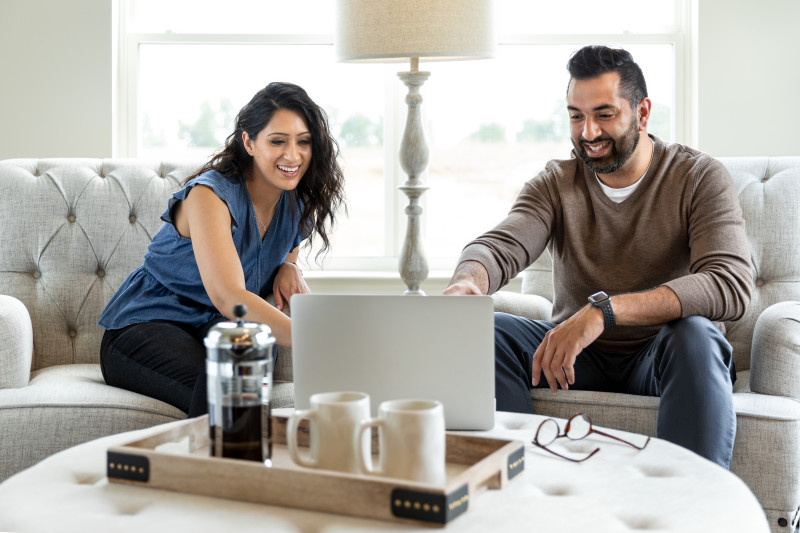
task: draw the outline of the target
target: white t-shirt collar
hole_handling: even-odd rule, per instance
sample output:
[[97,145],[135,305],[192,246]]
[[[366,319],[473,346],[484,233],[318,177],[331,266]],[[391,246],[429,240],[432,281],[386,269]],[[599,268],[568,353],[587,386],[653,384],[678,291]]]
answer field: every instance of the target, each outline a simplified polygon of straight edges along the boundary
[[[642,176],[635,182],[631,185],[623,188],[611,188],[604,184],[598,177],[596,171],[594,174],[596,180],[607,197],[616,203],[620,203],[627,199],[635,190],[641,182],[642,178],[646,175],[652,161],[652,156],[650,163]],[[654,140],[649,139],[653,145],[654,149]]]

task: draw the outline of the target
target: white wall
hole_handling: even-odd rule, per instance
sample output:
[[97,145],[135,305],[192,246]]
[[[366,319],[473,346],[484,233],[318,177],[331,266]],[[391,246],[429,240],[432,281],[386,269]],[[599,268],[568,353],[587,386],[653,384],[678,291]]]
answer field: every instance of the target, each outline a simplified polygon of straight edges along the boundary
[[0,0],[0,159],[16,157],[110,157],[112,153],[112,51],[116,49],[112,39],[112,0]]
[[715,156],[769,156],[800,155],[800,142],[797,135],[800,122],[800,0],[698,0],[698,103],[698,149]]

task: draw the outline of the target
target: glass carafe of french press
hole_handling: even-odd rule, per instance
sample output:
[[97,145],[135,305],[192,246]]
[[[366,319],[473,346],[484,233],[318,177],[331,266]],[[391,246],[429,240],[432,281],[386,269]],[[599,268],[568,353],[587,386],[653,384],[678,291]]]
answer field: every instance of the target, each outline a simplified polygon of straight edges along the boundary
[[211,328],[204,341],[207,352],[206,368],[209,411],[210,456],[260,461],[271,466],[271,407],[273,348],[275,340],[268,325],[242,321],[247,311],[244,305],[235,305],[233,312],[238,322],[222,322]]

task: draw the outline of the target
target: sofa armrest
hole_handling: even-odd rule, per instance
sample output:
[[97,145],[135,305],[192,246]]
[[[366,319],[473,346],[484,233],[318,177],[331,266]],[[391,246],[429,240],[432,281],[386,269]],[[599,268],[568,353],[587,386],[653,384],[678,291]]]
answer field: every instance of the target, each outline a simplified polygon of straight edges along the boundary
[[785,301],[773,305],[764,310],[757,320],[754,330],[752,343],[750,383],[752,392],[800,399],[800,302],[792,301]]
[[491,295],[494,301],[495,311],[502,312],[535,320],[550,320],[552,312],[552,303],[542,296],[531,294],[523,294],[507,291],[499,291]]
[[31,319],[27,309],[23,303],[14,297],[4,295],[0,295],[0,389],[25,387],[29,383],[33,352],[33,336]]

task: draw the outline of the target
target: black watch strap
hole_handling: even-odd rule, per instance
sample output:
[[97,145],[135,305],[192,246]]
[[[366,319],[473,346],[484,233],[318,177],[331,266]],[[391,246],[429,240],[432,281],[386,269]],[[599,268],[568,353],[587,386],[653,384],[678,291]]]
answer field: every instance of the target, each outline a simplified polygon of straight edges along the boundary
[[589,301],[592,305],[601,309],[604,319],[604,328],[608,328],[616,325],[615,317],[611,305],[610,298],[607,293],[600,291],[588,297]]

